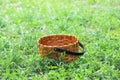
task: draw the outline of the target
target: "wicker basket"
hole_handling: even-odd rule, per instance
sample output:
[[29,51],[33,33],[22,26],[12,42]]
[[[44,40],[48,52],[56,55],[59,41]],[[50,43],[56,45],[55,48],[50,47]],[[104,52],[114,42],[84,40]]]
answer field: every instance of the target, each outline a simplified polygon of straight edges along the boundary
[[[75,61],[79,55],[83,55],[85,51],[85,50],[84,46],[80,43],[76,37],[71,35],[52,35],[48,36],[45,36],[39,39],[37,43],[38,47],[38,50],[42,57],[48,56],[48,57],[53,59],[58,58],[62,59],[65,61],[63,62],[68,62]],[[83,50],[83,52],[78,52],[79,50],[79,45]],[[66,54],[63,54],[64,53]]]

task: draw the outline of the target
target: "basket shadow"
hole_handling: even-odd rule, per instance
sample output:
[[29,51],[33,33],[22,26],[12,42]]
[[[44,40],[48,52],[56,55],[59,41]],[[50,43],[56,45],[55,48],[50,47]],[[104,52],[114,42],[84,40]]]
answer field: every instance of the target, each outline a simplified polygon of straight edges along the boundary
[[[52,70],[57,70],[61,67],[60,66],[66,65],[65,64],[62,60],[56,59],[50,59],[46,57],[47,58],[44,58],[36,62],[36,63],[38,67],[35,69],[34,70],[35,73],[39,74],[41,71],[43,74],[48,72]],[[33,66],[36,67],[36,65]]]

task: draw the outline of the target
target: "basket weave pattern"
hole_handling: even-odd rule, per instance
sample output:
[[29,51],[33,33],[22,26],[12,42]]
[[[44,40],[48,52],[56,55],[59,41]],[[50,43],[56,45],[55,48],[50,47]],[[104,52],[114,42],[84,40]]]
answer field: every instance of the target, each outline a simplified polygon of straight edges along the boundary
[[[38,46],[38,50],[40,54],[42,57],[46,57],[46,56],[53,59],[57,58],[61,58],[60,57],[62,53],[55,51],[54,48],[57,47],[63,49],[72,51],[77,52],[79,51],[79,47],[78,40],[76,37],[69,35],[50,35],[52,36],[47,36],[40,38],[40,39],[37,44]],[[64,62],[68,62],[75,61],[76,60],[78,56],[67,54],[66,54],[64,58]]]

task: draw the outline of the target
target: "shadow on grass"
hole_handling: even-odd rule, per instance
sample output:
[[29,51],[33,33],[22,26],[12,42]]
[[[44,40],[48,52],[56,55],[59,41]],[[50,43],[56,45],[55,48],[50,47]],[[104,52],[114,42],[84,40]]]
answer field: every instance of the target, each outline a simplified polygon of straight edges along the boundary
[[59,72],[59,71],[61,68],[65,70],[65,71],[69,70],[68,71],[72,69],[76,69],[80,68],[80,64],[83,63],[84,64],[85,63],[86,65],[86,61],[84,61],[84,58],[80,58],[80,61],[75,60],[77,61],[74,62],[66,63],[65,64],[63,60],[57,59],[50,59],[46,57],[47,58],[44,58],[40,60],[36,60],[32,63],[30,67],[32,68],[29,68],[33,70],[31,71],[36,74],[43,74],[48,73],[52,70]]

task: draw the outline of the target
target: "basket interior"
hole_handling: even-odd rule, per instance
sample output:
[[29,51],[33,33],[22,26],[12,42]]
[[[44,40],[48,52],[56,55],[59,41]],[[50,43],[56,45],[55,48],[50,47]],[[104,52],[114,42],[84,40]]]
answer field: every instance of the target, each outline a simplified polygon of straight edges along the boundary
[[75,36],[65,35],[53,35],[51,36],[47,36],[43,37],[39,40],[39,44],[45,45],[48,46],[63,46],[73,44],[77,42],[77,38]]

